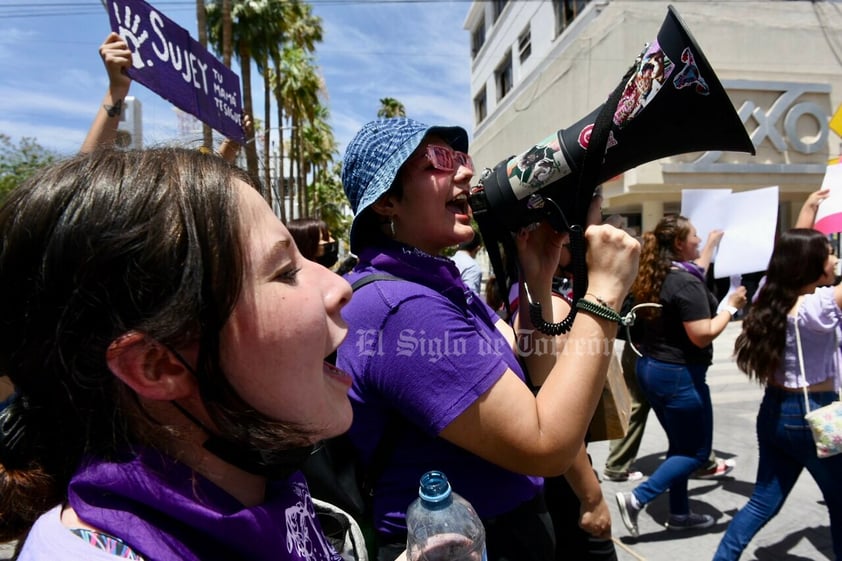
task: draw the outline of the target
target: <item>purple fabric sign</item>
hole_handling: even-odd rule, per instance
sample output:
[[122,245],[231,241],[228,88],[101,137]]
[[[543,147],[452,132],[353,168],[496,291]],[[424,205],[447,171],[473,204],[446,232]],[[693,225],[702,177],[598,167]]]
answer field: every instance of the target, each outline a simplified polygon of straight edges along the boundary
[[108,0],[107,4],[111,28],[125,40],[133,52],[133,64],[127,73],[131,78],[147,87],[183,110],[193,115],[225,136],[242,144],[245,140],[241,124],[242,106],[239,77],[191,37],[187,31],[142,0]]

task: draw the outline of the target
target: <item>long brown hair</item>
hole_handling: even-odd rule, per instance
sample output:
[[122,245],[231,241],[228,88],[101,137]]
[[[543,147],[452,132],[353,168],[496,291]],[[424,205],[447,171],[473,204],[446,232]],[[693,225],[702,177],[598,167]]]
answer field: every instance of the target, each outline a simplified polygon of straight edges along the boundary
[[[659,303],[661,288],[674,260],[679,259],[676,247],[677,242],[686,240],[691,231],[689,219],[679,215],[668,215],[661,219],[654,230],[644,233],[638,274],[631,288],[635,302],[641,303],[646,302]],[[648,308],[640,310],[643,316],[657,314],[657,309]]]

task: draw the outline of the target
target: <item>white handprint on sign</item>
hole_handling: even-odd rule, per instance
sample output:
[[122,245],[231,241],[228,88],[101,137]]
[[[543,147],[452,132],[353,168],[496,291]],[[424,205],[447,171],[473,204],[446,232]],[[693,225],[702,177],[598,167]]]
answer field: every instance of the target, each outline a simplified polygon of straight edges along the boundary
[[[132,66],[137,69],[143,69],[146,65],[143,60],[140,53],[140,48],[144,42],[148,39],[148,34],[147,30],[143,30],[139,35],[138,30],[140,27],[141,19],[139,15],[132,15],[132,11],[130,6],[125,6],[124,17],[121,19],[119,12],[119,6],[115,3],[112,4],[115,17],[119,25],[119,36],[130,45],[132,52]],[[148,65],[152,66],[151,60]]]

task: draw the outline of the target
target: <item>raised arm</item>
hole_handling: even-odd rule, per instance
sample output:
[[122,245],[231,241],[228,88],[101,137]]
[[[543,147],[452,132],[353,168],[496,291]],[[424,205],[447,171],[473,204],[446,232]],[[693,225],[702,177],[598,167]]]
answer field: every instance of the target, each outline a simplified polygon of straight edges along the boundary
[[[230,163],[234,163],[241,147],[239,143],[229,138],[225,138],[221,143],[218,150],[218,154],[224,159]],[[245,133],[245,138],[251,138],[253,130],[253,125],[250,117],[244,113],[242,126]]]
[[112,147],[115,143],[124,101],[130,89],[131,79],[124,73],[124,69],[129,68],[132,63],[132,54],[126,42],[122,40],[117,33],[111,32],[99,48],[99,52],[105,66],[109,80],[109,86],[81,148],[79,153],[87,153],[101,147]]
[[714,230],[710,232],[703,248],[700,253],[700,257],[695,260],[696,264],[703,269],[706,274],[716,250],[725,232],[721,230]]
[[813,228],[818,209],[822,201],[830,196],[830,189],[822,189],[811,193],[802,206],[796,221],[794,228]]
[[[581,450],[587,428],[603,388],[609,359],[618,326],[616,322],[580,310],[567,337],[566,345],[552,356],[553,365],[536,397],[511,369],[440,433],[443,438],[491,462],[513,471],[538,475],[560,475],[568,469]],[[626,233],[611,226],[590,226],[586,232],[588,248],[587,263],[590,299],[598,298],[614,310],[618,310],[636,274],[640,244]],[[551,310],[551,283],[549,277],[546,283],[536,281],[530,288],[535,299],[546,304],[544,310]],[[532,232],[537,239],[546,239],[551,245],[554,239],[542,232]],[[518,239],[518,246],[532,247],[529,239]],[[548,248],[544,257],[552,258],[552,250]]]

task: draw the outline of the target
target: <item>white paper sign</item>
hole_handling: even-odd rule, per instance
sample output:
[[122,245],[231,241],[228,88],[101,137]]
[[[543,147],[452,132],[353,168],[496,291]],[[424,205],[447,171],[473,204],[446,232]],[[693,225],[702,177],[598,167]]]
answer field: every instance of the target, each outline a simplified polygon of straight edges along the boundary
[[715,278],[730,277],[765,270],[773,249],[777,222],[779,194],[778,186],[734,193],[724,190],[682,190],[682,214],[692,222],[704,244],[710,231],[714,229],[722,229],[724,233],[717,252],[714,273]]
[[725,210],[728,216],[728,224],[720,244],[714,273],[716,278],[720,278],[766,270],[774,247],[779,201],[779,186],[774,186],[755,190],[733,193]]
[[[702,240],[702,247],[706,241],[711,231],[716,230],[725,230],[727,225],[722,209],[727,207],[729,199],[732,193],[731,189],[682,189],[681,209],[680,214],[690,220],[697,230],[697,234]],[[714,255],[712,261],[716,260]]]
[[742,284],[741,279],[741,275],[734,275],[729,278],[729,287],[728,291],[721,299],[717,308],[717,314],[724,310],[728,304],[730,300],[732,294],[736,292]]

